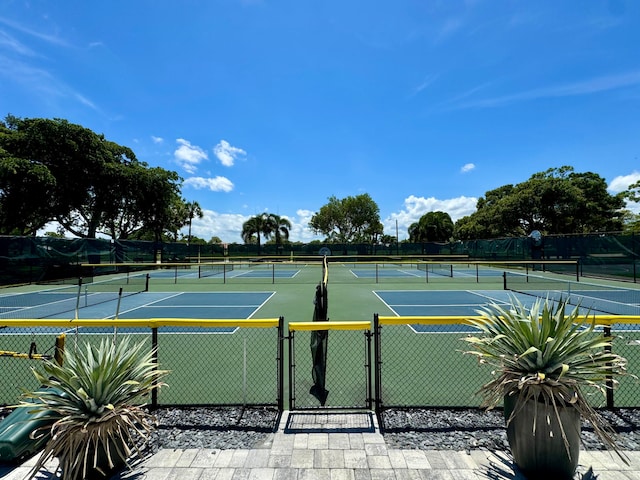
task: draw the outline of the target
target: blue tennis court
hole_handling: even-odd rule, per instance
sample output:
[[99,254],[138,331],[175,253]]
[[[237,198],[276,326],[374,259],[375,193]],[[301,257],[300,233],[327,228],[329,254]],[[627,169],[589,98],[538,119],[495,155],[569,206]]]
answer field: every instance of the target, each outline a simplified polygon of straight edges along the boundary
[[398,316],[455,316],[476,315],[476,309],[489,303],[508,304],[510,292],[494,290],[481,291],[423,290],[396,290],[394,291],[375,291],[374,293],[382,301]]
[[[80,309],[82,319],[101,319],[110,318],[129,319],[168,318],[212,319],[251,319],[262,306],[273,296],[276,292],[162,292],[152,293],[146,292],[122,298],[120,302],[110,301],[88,306]],[[162,333],[196,333],[200,332],[213,333],[232,333],[235,328],[202,328],[163,328]],[[53,319],[74,319],[73,306],[71,311],[48,316]],[[25,329],[2,328],[3,335],[15,333],[24,333]],[[38,333],[60,333],[61,329],[46,329],[39,326]],[[86,333],[99,333],[111,331],[114,329],[85,329]],[[27,295],[23,301],[35,302],[38,297],[36,293]],[[8,312],[6,318],[11,318]],[[149,329],[143,329],[146,334]]]
[[[394,291],[374,291],[375,295],[396,315],[401,316],[475,316],[478,308],[489,303],[495,303],[507,306],[509,298],[509,292],[493,290],[489,291],[413,290],[396,290]],[[471,327],[458,324],[433,326],[420,324],[410,326],[417,333],[434,333],[471,332],[475,330]]]
[[501,277],[504,269],[498,269],[487,267],[480,267],[476,264],[452,264],[422,263],[408,263],[406,264],[374,264],[365,267],[361,266],[355,267],[350,269],[351,274],[356,278],[362,279],[385,278],[389,279],[416,278],[422,278],[426,281],[430,278],[444,278],[471,279],[481,277]]
[[261,279],[276,278],[295,278],[300,273],[300,269],[286,269],[280,268],[276,269],[268,268],[256,269],[242,270],[238,269],[231,271],[226,274],[226,278],[238,278],[242,277],[247,278]]
[[[478,315],[477,310],[489,304],[510,305],[510,299],[515,297],[525,305],[531,305],[536,299],[533,295],[501,290],[395,290],[393,291],[374,291],[375,295],[396,315],[401,316],[473,316]],[[416,333],[438,332],[450,333],[455,332],[469,332],[474,331],[472,327],[452,324],[435,326],[423,325],[411,325]],[[580,303],[580,310],[585,313],[597,314],[606,314],[606,311],[598,310],[598,302],[609,302],[607,299],[591,298],[592,302],[586,302],[584,297],[579,296],[576,303]],[[552,292],[541,291],[539,297],[545,298],[547,294],[550,300],[555,301],[566,298],[566,295],[554,296]],[[616,324],[615,329],[629,331],[638,329],[637,325],[631,324]],[[616,298],[621,305],[627,305],[629,309],[636,309],[636,305],[620,303],[625,298],[618,296]],[[600,303],[600,308],[604,309],[603,303]]]

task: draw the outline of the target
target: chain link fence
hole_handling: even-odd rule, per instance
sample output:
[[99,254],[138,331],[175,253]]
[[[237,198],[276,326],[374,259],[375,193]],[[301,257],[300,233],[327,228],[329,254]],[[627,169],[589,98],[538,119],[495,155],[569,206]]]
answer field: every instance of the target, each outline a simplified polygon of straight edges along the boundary
[[[301,322],[289,324],[289,403],[292,410],[299,409],[330,408],[372,409],[372,378],[370,322]],[[314,347],[324,350],[326,355],[316,355]]]
[[[160,368],[172,371],[166,379],[168,386],[160,389],[150,403],[157,406],[271,406],[281,409],[347,408],[384,410],[389,408],[478,407],[481,399],[476,393],[491,377],[490,367],[479,364],[474,356],[463,354],[468,345],[462,339],[472,331],[463,324],[464,317],[442,317],[439,322],[415,317],[377,317],[371,322],[302,322],[290,324],[288,336],[284,335],[284,319],[245,321],[198,321],[199,326],[183,321],[138,320],[135,326],[112,328],[105,319],[98,328],[93,321],[77,320],[78,330],[61,327],[65,320],[6,320],[0,331],[0,405],[14,405],[23,391],[39,388],[31,369],[40,369],[42,358],[53,359],[56,353],[56,340],[63,331],[66,335],[66,350],[88,342],[96,343],[106,336],[116,341],[121,336],[130,335],[152,348],[156,346]],[[638,318],[621,318],[612,326],[613,352],[628,359],[628,375],[624,376],[608,401],[611,408],[640,407],[640,332]],[[326,357],[323,388],[328,391],[324,403],[313,393],[315,360],[311,350],[312,334],[319,329],[326,333]],[[593,396],[594,406],[602,406],[605,399]],[[289,389],[288,406],[285,401],[285,386]],[[157,324],[155,331],[148,327]]]
[[[479,364],[474,355],[464,355],[469,346],[462,339],[475,331],[469,326],[464,325],[464,317],[441,317],[438,321],[431,317],[376,317],[374,318],[375,386],[375,397],[376,409],[380,414],[389,408],[478,407],[482,400],[477,394],[483,384],[489,382],[492,375],[490,366]],[[619,408],[640,406],[640,334],[639,323],[621,323],[628,321],[638,322],[638,317],[629,317],[610,327],[614,338],[612,351],[626,358],[628,362],[628,374],[621,378],[618,387],[610,391],[608,396],[594,395],[590,399],[595,407]]]
[[[136,342],[143,342],[151,349],[155,348],[160,368],[171,371],[164,381],[168,385],[155,392],[149,403],[153,406],[203,405],[210,406],[274,406],[283,409],[283,375],[282,338],[283,318],[249,321],[193,321],[198,327],[181,320],[163,321],[148,319],[122,321],[116,329],[112,326],[94,327],[95,321],[77,320],[78,329],[60,328],[67,320],[32,320],[35,326],[25,326],[17,321],[5,320],[6,326],[0,329],[2,348],[0,355],[0,405],[15,405],[22,390],[33,390],[39,388],[31,369],[41,369],[41,358],[54,358],[56,338],[63,334],[67,337],[65,349],[82,348],[86,343],[97,344],[106,336],[114,341],[123,336],[133,336]],[[147,325],[164,324],[153,329]],[[142,325],[124,327],[136,323]],[[100,321],[105,325],[111,321]]]

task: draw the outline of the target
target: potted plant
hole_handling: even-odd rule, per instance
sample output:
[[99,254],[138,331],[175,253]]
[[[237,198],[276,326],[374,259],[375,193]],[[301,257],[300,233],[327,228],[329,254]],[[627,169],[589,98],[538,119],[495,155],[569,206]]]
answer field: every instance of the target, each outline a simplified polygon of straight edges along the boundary
[[61,365],[48,361],[44,363],[44,375],[34,369],[34,374],[43,387],[36,391],[23,394],[24,399],[20,405],[33,411],[48,411],[51,422],[46,431],[51,435],[31,473],[31,479],[51,458],[58,458],[63,480],[107,478],[116,470],[122,468],[131,454],[155,427],[155,418],[143,408],[145,398],[154,389],[162,385],[159,380],[168,372],[158,370],[151,350],[145,348],[145,342],[132,344],[130,338],[125,337],[115,344],[109,339],[103,339],[97,346],[89,343],[66,351]]
[[492,408],[504,401],[504,408],[508,440],[516,465],[529,478],[572,479],[578,463],[580,440],[581,419],[588,421],[605,446],[614,450],[626,461],[616,447],[612,429],[591,405],[587,397],[589,391],[605,393],[608,379],[616,383],[615,377],[625,372],[626,360],[610,351],[612,338],[596,331],[594,322],[588,320],[588,314],[581,314],[577,307],[569,311],[567,299],[554,304],[547,299],[537,299],[529,309],[513,296],[507,307],[491,304],[477,311],[481,318],[470,319],[470,323],[480,331],[480,335],[471,335],[464,339],[472,346],[471,354],[477,355],[481,363],[487,363],[494,367],[492,380],[480,389],[484,407]]

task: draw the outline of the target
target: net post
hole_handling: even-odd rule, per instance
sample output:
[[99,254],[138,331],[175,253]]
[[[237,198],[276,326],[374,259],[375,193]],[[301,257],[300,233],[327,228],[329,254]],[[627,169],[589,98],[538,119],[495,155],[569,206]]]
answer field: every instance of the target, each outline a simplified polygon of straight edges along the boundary
[[507,287],[507,272],[505,271],[503,271],[503,289],[505,290],[509,289]]
[[79,277],[78,284],[78,292],[76,301],[75,312],[75,319],[78,319],[79,317],[80,300],[82,288],[82,277]]
[[149,291],[150,275],[151,274],[147,273],[145,279],[145,290],[143,291],[147,292]]

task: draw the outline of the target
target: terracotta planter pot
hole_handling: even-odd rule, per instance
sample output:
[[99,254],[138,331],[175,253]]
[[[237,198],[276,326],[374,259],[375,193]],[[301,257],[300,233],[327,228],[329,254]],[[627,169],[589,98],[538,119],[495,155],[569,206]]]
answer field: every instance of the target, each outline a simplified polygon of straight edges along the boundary
[[[515,463],[526,477],[531,480],[538,479],[550,480],[573,479],[578,463],[580,440],[581,419],[578,411],[572,407],[558,407],[560,420],[569,444],[569,453],[566,447],[556,413],[552,406],[546,406],[542,401],[528,400],[523,407],[517,410],[512,420],[507,424],[507,436]],[[505,420],[508,421],[515,407],[516,400],[515,396],[507,396],[504,405]],[[537,429],[534,434],[534,421]]]

